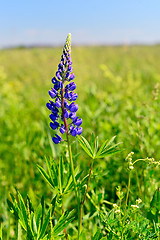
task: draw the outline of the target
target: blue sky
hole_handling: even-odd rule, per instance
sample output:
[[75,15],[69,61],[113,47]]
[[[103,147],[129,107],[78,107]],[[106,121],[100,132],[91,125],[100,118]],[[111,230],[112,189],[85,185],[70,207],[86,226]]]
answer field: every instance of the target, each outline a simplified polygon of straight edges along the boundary
[[30,0],[24,1],[16,0],[12,1],[6,0],[4,1],[0,0],[0,48],[10,46],[21,45],[44,44],[59,45],[63,44],[67,34],[70,32],[72,33],[72,44],[125,44],[140,43],[151,44],[160,42],[160,0],[77,0],[56,0]]

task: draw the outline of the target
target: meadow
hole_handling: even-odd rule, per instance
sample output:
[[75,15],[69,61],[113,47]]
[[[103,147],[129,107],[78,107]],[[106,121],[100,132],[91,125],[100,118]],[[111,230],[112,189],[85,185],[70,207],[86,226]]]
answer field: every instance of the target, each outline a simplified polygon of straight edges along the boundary
[[[90,47],[72,46],[72,54],[73,70],[76,76],[75,80],[78,95],[79,115],[83,120],[83,135],[90,143],[92,133],[98,137],[100,146],[106,140],[116,136],[114,143],[122,142],[119,147],[122,151],[110,156],[99,159],[95,159],[83,215],[83,234],[81,239],[160,239],[160,195],[159,191],[160,183],[159,167],[160,151],[160,97],[159,93],[160,73],[159,45],[155,46],[94,46]],[[0,50],[0,184],[0,220],[1,226],[0,239],[26,239],[26,235],[20,227],[17,228],[18,222],[14,216],[9,210],[7,199],[11,200],[10,193],[16,197],[18,191],[22,194],[25,203],[28,195],[35,209],[43,195],[47,205],[55,194],[38,170],[37,164],[47,170],[45,157],[54,159],[57,164],[62,153],[67,157],[66,146],[54,145],[51,139],[53,132],[49,127],[49,112],[46,107],[49,98],[48,91],[51,87],[51,80],[57,70],[62,52],[62,47],[55,48],[35,48],[27,49],[23,48],[7,49]],[[74,159],[74,166],[83,171],[81,178],[88,172],[90,158],[81,147],[77,139],[73,139],[72,148]],[[66,195],[64,202],[64,208],[70,211],[76,208],[74,193]],[[74,219],[67,227],[67,231],[72,239],[77,239],[77,224]],[[60,215],[60,206],[57,206],[54,216],[55,223]],[[24,233],[17,238],[18,231]],[[132,166],[137,159],[145,159],[138,161]],[[66,239],[62,237],[57,239]]]

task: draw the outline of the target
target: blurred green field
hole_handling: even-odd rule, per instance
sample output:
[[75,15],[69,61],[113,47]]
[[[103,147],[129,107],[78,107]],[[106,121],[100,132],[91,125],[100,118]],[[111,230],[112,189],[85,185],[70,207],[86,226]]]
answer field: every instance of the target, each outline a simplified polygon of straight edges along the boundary
[[[123,46],[107,47],[103,46],[91,47],[72,47],[72,55],[73,69],[76,76],[75,81],[77,85],[79,113],[83,120],[83,135],[89,140],[92,132],[99,137],[100,143],[109,138],[117,134],[116,142],[124,142],[121,146],[122,152],[108,158],[94,161],[94,170],[99,173],[92,182],[92,187],[98,195],[103,188],[105,197],[108,201],[117,202],[116,187],[121,186],[125,194],[128,176],[127,163],[125,160],[126,156],[133,150],[135,159],[149,157],[153,157],[157,162],[160,158],[160,98],[159,94],[160,70],[160,46],[156,46]],[[57,160],[61,150],[61,145],[55,146],[51,143],[51,138],[54,134],[49,128],[49,112],[45,105],[49,98],[48,91],[51,86],[51,79],[54,75],[57,69],[62,52],[62,48],[35,48],[31,49],[8,49],[0,50],[0,220],[7,229],[9,214],[6,200],[9,196],[9,192],[16,194],[15,187],[19,190],[25,198],[28,193],[35,205],[39,200],[41,195],[44,195],[46,199],[52,196],[51,192],[43,178],[39,173],[35,164],[39,164],[45,168],[45,156],[53,156]],[[138,163],[136,167],[139,186],[134,175],[131,180],[132,186],[132,195],[130,201],[135,201],[139,196],[147,206],[149,203],[155,190],[159,187],[159,168],[145,163]],[[83,170],[88,166],[88,158],[77,143],[76,141],[73,145],[73,150],[75,154],[80,153],[77,159],[75,156],[75,166],[80,165]],[[11,225],[14,225],[14,221],[11,217]]]

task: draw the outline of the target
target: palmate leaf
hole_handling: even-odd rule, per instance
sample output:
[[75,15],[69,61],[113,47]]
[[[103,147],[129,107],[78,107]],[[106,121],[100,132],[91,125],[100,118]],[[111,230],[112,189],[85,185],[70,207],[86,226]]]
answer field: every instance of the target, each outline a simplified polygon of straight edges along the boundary
[[73,212],[74,211],[73,209],[70,213],[66,212],[62,215],[55,226],[54,225],[53,232],[53,236],[51,237],[56,237],[63,229],[67,227],[70,222],[72,222],[75,217],[70,216]]
[[121,150],[117,150],[117,147],[122,143],[118,143],[110,147],[110,146],[114,140],[116,136],[114,136],[110,141],[108,140],[105,141],[100,148],[95,157],[96,158],[102,158],[107,156],[112,155],[118,152],[123,151]]
[[105,152],[105,149],[109,147],[112,143],[114,140],[116,136],[115,136],[113,137],[112,137],[110,141],[108,139],[103,143],[98,152],[97,155],[103,152],[104,150]]
[[41,229],[40,234],[38,238],[38,240],[39,240],[44,237],[45,233],[49,223],[50,213],[51,209],[52,211],[52,207],[51,205],[46,216],[43,224]]
[[27,229],[28,221],[27,210],[23,199],[19,191],[18,193],[18,197],[19,203],[23,218],[24,222],[26,226]]
[[51,162],[51,159],[48,160],[45,156],[48,171],[49,175],[49,177],[50,177],[52,182],[53,182],[55,186],[58,186],[58,169],[56,164],[54,160]]
[[78,140],[81,146],[88,155],[92,158],[93,158],[93,152],[91,147],[87,140],[82,136],[78,136]]
[[89,144],[87,140],[82,136],[78,136],[78,140],[79,140],[81,146],[84,150],[92,159],[103,158],[107,156],[112,155],[121,151],[123,150],[118,150],[117,147],[122,143],[118,143],[112,146],[111,145],[113,142],[116,136],[112,137],[112,139],[110,140],[106,140],[102,145],[98,151],[98,135],[95,139],[92,133],[91,140],[91,144]]
[[[71,189],[74,185],[74,183],[72,179],[72,176],[71,176],[68,181],[68,183],[63,192],[63,194],[67,194]],[[78,180],[83,172],[83,170],[78,173],[76,174],[75,175],[76,182]],[[78,168],[76,168],[75,171],[75,173],[78,172]]]
[[37,233],[39,234],[41,223],[42,210],[42,206],[40,203],[37,209],[36,208],[35,216],[35,220],[37,229]]
[[27,236],[29,240],[30,238],[30,240],[34,238],[34,237],[31,230],[30,225],[28,223],[28,216],[26,207],[23,199],[20,193],[18,191],[18,197],[20,208],[21,211],[20,210],[19,215],[21,212],[21,217],[20,218],[23,223],[23,226],[25,226],[25,230],[27,231]]
[[19,218],[19,222],[23,228],[24,229],[27,231],[27,226],[24,219],[21,209],[19,206],[17,201],[11,193],[10,195],[12,199],[12,202],[8,200],[7,201],[9,208],[13,213],[18,220]]
[[41,166],[37,164],[38,165],[36,165],[38,169],[47,182],[48,182],[53,189],[55,187],[54,184],[49,176],[46,172]]
[[53,159],[51,166],[51,168],[54,180],[54,185],[57,186],[58,186],[58,168],[56,163]]
[[51,168],[52,170],[52,167],[50,162],[51,161],[46,158],[48,157],[45,157],[46,162],[49,176],[50,177],[52,182],[54,182],[54,179],[53,174]]

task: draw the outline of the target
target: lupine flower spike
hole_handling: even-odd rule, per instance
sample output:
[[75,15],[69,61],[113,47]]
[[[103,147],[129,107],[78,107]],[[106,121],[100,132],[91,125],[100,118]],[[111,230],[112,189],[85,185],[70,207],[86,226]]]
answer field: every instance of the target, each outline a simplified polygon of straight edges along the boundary
[[60,142],[65,139],[62,139],[62,135],[66,132],[66,134],[76,137],[76,135],[80,135],[82,132],[82,127],[79,126],[82,124],[82,119],[75,115],[78,109],[78,105],[75,102],[78,96],[74,91],[76,89],[76,85],[73,81],[75,77],[75,76],[72,71],[73,71],[71,57],[71,34],[68,34],[63,50],[63,54],[62,54],[60,63],[58,66],[58,70],[55,75],[57,75],[56,76],[52,78],[53,87],[49,90],[49,94],[52,100],[51,100],[46,104],[47,108],[51,111],[50,118],[51,119],[50,126],[53,130],[57,130],[60,132],[61,136],[59,134],[55,134],[55,135],[52,139],[55,144],[61,143]]

